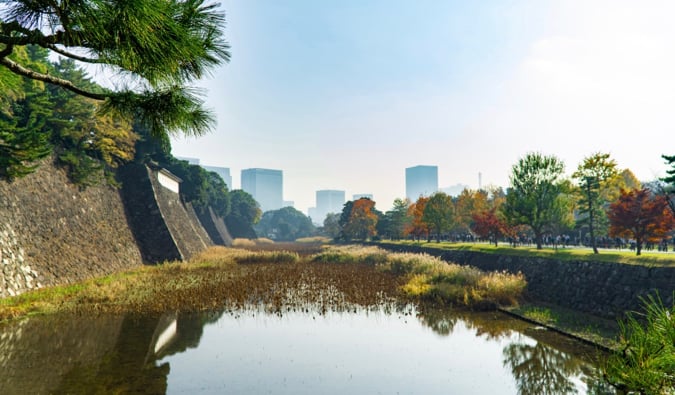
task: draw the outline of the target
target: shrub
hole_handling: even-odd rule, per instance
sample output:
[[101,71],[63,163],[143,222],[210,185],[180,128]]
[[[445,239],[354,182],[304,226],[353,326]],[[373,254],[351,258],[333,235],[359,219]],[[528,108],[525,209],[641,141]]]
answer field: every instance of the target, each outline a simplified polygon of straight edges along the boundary
[[625,320],[620,323],[620,347],[604,363],[604,377],[611,385],[624,392],[647,394],[675,394],[675,304],[669,308],[665,307],[659,298],[651,296],[643,300],[644,308],[644,313],[638,315],[630,313]]

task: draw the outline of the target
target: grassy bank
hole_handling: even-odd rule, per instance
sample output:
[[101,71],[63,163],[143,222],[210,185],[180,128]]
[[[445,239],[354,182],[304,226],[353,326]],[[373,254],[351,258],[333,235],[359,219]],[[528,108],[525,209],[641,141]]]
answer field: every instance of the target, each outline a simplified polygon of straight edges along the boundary
[[360,262],[375,266],[378,270],[394,274],[405,279],[402,291],[409,297],[442,304],[459,305],[476,309],[493,309],[499,306],[515,306],[525,287],[526,283],[523,276],[504,273],[486,273],[472,267],[447,263],[438,258],[425,254],[392,253],[373,247],[344,246],[346,247],[332,247],[312,257],[314,262],[329,263],[349,263]]
[[47,288],[0,300],[0,320],[35,314],[47,314],[56,312],[82,314],[101,313],[159,313],[167,311],[192,311],[237,308],[251,304],[262,304],[271,311],[300,308],[307,303],[318,304],[319,310],[342,310],[356,304],[366,307],[384,302],[422,300],[480,308],[514,304],[525,285],[521,277],[502,274],[485,274],[475,269],[449,265],[433,257],[422,255],[388,253],[373,247],[334,247],[323,249],[312,243],[293,245],[293,250],[273,250],[269,244],[252,250],[214,247],[184,263],[167,263],[155,266],[148,266],[72,285]]
[[655,266],[675,267],[675,252],[643,251],[642,255],[636,257],[635,252],[628,250],[601,249],[599,254],[594,254],[590,248],[569,247],[565,248],[545,248],[538,250],[533,246],[524,246],[512,247],[503,244],[498,246],[486,243],[425,242],[403,241],[387,241],[383,244],[420,246],[433,249],[444,250],[474,251],[489,254],[499,255],[522,256],[548,258],[570,261],[574,260],[621,263],[634,265]]

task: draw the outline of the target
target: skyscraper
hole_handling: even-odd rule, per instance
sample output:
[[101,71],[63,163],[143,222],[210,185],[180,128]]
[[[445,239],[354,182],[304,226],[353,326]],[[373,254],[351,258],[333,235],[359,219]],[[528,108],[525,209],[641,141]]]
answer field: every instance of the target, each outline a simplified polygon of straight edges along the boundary
[[332,213],[341,213],[345,202],[345,191],[339,190],[320,190],[316,192],[316,207],[310,209],[310,216],[313,222],[320,225],[322,224],[327,214]]
[[410,167],[405,169],[406,179],[406,196],[411,202],[415,202],[420,196],[429,196],[438,191],[438,170],[437,166],[430,166],[420,165],[418,166]]
[[225,167],[209,166],[207,166],[203,165],[202,167],[208,171],[210,171],[215,172],[220,175],[224,182],[227,184],[228,190],[230,190],[234,189],[232,185],[232,178],[230,173],[230,169]]
[[251,194],[256,201],[260,204],[260,207],[263,212],[279,209],[283,207],[283,176],[281,170],[276,170],[256,168],[246,169],[241,171],[241,189]]

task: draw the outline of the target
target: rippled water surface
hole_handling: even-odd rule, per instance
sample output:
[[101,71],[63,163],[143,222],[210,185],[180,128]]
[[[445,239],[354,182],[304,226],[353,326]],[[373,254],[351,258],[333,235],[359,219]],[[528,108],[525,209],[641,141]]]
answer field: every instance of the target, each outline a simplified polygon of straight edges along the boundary
[[0,393],[95,393],[318,394],[480,394],[602,393],[602,386],[592,378],[594,369],[591,361],[596,352],[550,332],[497,313],[461,313],[439,310],[420,312],[411,307],[384,311],[360,309],[322,314],[312,309],[273,314],[256,308],[198,315],[166,314],[160,317],[52,317],[26,320],[0,327]]

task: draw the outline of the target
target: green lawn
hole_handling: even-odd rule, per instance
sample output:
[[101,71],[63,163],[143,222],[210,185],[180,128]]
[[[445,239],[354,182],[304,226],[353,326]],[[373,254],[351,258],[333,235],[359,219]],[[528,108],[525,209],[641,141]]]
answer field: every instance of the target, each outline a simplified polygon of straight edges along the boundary
[[525,246],[511,247],[503,243],[496,247],[492,244],[482,243],[444,242],[438,243],[434,242],[392,241],[382,241],[383,244],[412,245],[443,250],[458,250],[473,251],[491,254],[502,255],[527,256],[558,259],[563,260],[576,260],[606,262],[651,266],[675,267],[675,252],[669,252],[643,251],[641,256],[636,256],[634,251],[626,250],[600,249],[600,254],[594,254],[590,248],[571,247],[554,249],[549,247],[538,250],[533,246]]

